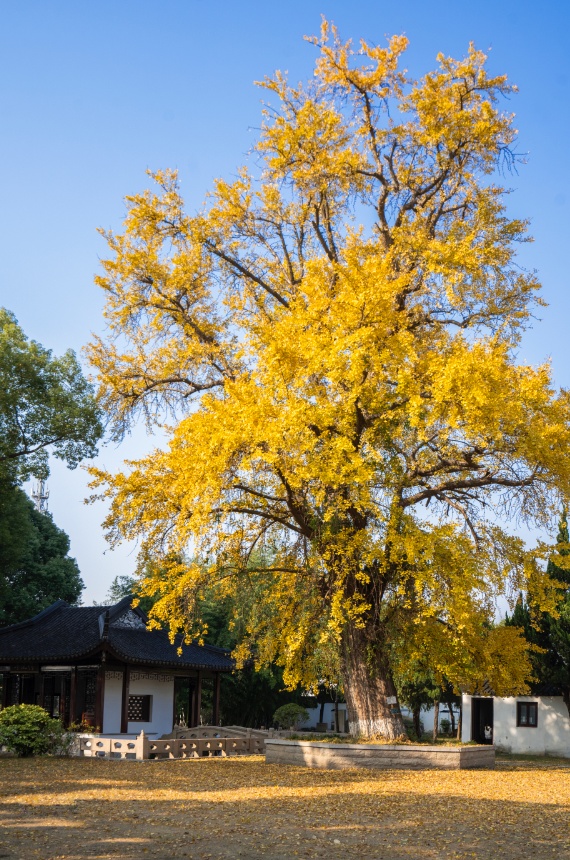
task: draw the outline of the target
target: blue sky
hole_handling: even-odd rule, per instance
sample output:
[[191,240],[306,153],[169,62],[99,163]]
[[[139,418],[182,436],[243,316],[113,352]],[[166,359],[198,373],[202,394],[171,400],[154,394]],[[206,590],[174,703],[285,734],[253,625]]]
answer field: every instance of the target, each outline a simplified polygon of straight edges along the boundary
[[[147,186],[146,168],[178,167],[189,209],[199,207],[215,176],[232,177],[256,138],[262,94],[252,83],[280,67],[295,81],[310,76],[316,52],[301,37],[318,31],[321,13],[336,22],[343,36],[381,43],[386,35],[405,33],[411,41],[405,65],[414,76],[432,68],[437,52],[463,56],[470,40],[489,53],[490,69],[497,73],[506,72],[521,90],[509,105],[516,113],[520,152],[528,152],[528,164],[506,180],[513,191],[509,203],[511,214],[530,218],[535,242],[522,250],[522,262],[539,273],[549,305],[521,345],[521,360],[537,363],[551,357],[557,385],[570,386],[570,299],[568,266],[570,195],[570,131],[569,90],[570,4],[562,0],[470,3],[414,0],[405,3],[298,1],[276,4],[251,0],[202,3],[195,0],[102,0],[98,2],[56,0],[0,2],[0,188],[0,304],[13,310],[27,334],[59,353],[70,346],[79,352],[92,332],[102,332],[102,298],[92,280],[106,246],[95,230],[98,226],[118,228],[124,212],[122,198]],[[100,524],[105,511],[100,504],[84,507],[87,479],[82,469],[71,472],[55,463],[50,482],[50,507],[57,523],[68,532],[87,586],[85,602],[102,599],[113,576],[133,571],[136,554],[130,546],[107,551]],[[105,446],[98,462],[112,469],[125,457],[137,456],[151,444],[141,429],[119,447]]]

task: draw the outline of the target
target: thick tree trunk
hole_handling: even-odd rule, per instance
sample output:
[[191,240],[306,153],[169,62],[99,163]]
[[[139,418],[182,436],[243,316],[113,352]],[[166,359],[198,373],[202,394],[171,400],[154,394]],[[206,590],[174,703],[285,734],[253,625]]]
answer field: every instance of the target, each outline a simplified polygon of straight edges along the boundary
[[352,735],[366,737],[379,736],[392,740],[407,736],[397,699],[397,695],[387,657],[381,650],[378,642],[373,640],[366,630],[348,624],[343,636],[342,670],[349,725],[349,730]]
[[458,740],[461,740],[462,736],[462,703],[460,703],[459,708],[459,716],[457,726],[457,734],[456,736]]

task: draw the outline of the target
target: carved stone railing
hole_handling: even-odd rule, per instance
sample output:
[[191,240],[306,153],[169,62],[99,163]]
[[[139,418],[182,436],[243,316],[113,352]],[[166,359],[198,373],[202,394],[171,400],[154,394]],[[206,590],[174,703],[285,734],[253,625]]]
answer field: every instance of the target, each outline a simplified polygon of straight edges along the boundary
[[191,738],[260,738],[275,737],[280,736],[281,733],[271,730],[254,729],[241,726],[226,726],[203,725],[194,727],[175,726],[168,737],[164,736],[161,739],[178,738],[188,739]]
[[77,752],[79,756],[113,759],[134,759],[132,760],[198,758],[214,756],[261,755],[265,753],[265,739],[256,737],[236,737],[232,738],[220,737],[183,737],[153,740],[147,737],[142,731],[135,739],[122,738],[86,737],[78,737]]
[[86,737],[78,736],[72,750],[72,755],[94,757],[141,760],[145,758],[146,744],[148,740],[142,732],[136,739],[99,737],[95,735]]

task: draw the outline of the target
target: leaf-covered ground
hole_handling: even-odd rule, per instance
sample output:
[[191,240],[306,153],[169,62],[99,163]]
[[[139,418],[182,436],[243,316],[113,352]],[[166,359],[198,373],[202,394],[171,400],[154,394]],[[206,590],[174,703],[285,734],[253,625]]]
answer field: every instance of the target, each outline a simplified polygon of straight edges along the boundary
[[562,762],[504,761],[493,771],[327,771],[268,765],[259,757],[159,762],[120,762],[84,759],[0,759],[0,858],[90,860],[129,858],[270,858],[376,858],[384,860],[447,860],[476,857],[486,860],[516,860],[532,858],[570,858],[570,769]]

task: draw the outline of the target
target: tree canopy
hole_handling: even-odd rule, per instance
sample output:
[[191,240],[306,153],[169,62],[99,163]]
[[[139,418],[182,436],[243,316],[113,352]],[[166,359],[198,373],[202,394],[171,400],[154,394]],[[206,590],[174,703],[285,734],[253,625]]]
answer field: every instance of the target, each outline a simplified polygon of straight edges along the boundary
[[54,357],[50,350],[27,338],[13,314],[0,307],[0,472],[15,481],[26,479],[31,475],[45,478],[48,473],[48,458],[50,452],[73,468],[83,459],[94,456],[97,452],[96,444],[102,435],[101,414],[94,397],[92,387],[84,377],[75,354],[70,349],[62,357]]
[[69,540],[66,534],[54,524],[50,514],[38,512],[18,485],[31,476],[44,479],[49,473],[49,455],[53,454],[73,468],[84,458],[93,457],[97,452],[96,445],[102,434],[101,411],[97,405],[92,387],[85,378],[72,350],[58,358],[38,343],[28,339],[12,313],[0,307],[0,625],[14,623],[30,617],[59,598],[73,603],[78,599],[83,586],[76,561],[68,556]]
[[123,233],[105,232],[111,254],[98,281],[105,293],[109,338],[94,340],[89,354],[100,375],[100,394],[119,438],[138,417],[169,427],[170,443],[115,475],[96,473],[96,481],[112,502],[107,524],[112,539],[141,539],[142,559],[152,560],[144,588],[156,597],[154,616],[192,634],[201,626],[194,607],[206,585],[222,594],[255,590],[246,627],[258,664],[280,660],[288,683],[314,683],[329,655],[338,654],[352,731],[403,734],[392,673],[420,658],[455,685],[490,681],[497,692],[523,691],[530,671],[524,640],[514,627],[491,625],[496,597],[525,586],[544,607],[554,600],[551,583],[522,542],[496,523],[513,518],[549,526],[553,508],[570,490],[568,458],[559,457],[570,441],[569,395],[553,391],[549,367],[517,364],[519,340],[539,300],[537,277],[521,268],[515,251],[528,238],[526,222],[509,216],[498,177],[515,161],[513,119],[498,103],[514,90],[505,77],[488,74],[484,55],[471,46],[464,60],[438,56],[435,70],[414,81],[399,66],[408,40],[396,35],[383,48],[362,43],[357,52],[325,22],[320,37],[310,39],[319,52],[313,80],[292,86],[281,72],[261,84],[269,98],[256,153],[260,170],[243,168],[234,182],[218,181],[202,212],[186,212],[175,172],[154,173],[159,190],[130,197]]
[[68,535],[54,523],[51,514],[38,511],[22,489],[0,482],[0,627],[30,618],[60,598],[72,604],[77,602],[84,587],[76,560],[68,556],[70,545]]
[[522,630],[527,641],[531,646],[531,658],[534,680],[553,694],[557,690],[563,697],[570,716],[570,543],[566,510],[560,521],[556,544],[552,555],[549,559],[547,569],[548,574],[558,585],[558,599],[554,608],[547,612],[543,612],[539,603],[534,600],[532,595],[520,596],[512,615],[507,618],[507,623]]

